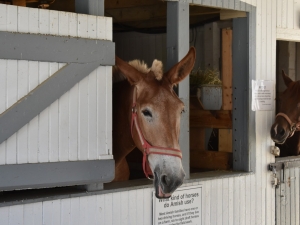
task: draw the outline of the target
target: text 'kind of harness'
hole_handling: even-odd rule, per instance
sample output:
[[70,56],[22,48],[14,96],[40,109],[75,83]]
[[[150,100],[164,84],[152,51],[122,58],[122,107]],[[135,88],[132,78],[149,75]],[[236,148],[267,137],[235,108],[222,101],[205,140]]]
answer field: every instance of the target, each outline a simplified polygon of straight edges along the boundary
[[143,147],[144,152],[143,153],[143,169],[145,176],[149,179],[153,179],[149,177],[152,176],[153,178],[153,174],[149,166],[149,163],[147,159],[148,155],[153,154],[168,155],[177,157],[182,158],[182,155],[181,150],[169,148],[153,146],[146,141],[148,140],[145,139],[143,134],[138,123],[137,115],[136,102],[137,97],[136,88],[134,88],[133,95],[132,113],[131,122],[131,134],[133,137],[133,126],[135,126],[140,141]]

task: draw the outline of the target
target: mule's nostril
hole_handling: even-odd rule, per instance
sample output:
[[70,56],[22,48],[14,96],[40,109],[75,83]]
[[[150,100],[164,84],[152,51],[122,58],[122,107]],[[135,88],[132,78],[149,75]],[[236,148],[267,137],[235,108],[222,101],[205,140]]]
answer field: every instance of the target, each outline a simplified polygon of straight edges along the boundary
[[167,175],[162,175],[161,178],[161,183],[165,186],[169,186],[171,181],[170,178],[169,179]]
[[279,134],[280,136],[284,136],[285,132],[285,130],[284,129],[280,129]]

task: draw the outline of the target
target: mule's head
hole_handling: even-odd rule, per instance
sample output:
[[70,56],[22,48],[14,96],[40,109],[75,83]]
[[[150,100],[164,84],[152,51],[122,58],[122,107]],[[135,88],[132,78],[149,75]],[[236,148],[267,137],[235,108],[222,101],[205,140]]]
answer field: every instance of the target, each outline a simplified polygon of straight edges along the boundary
[[279,114],[277,114],[275,121],[270,130],[271,137],[274,142],[278,144],[283,144],[289,136],[290,137],[293,133],[293,129],[291,124],[296,124],[300,119],[300,82],[298,81],[295,82],[286,75],[284,71],[282,71],[282,76],[285,84],[287,88],[280,97],[279,110]]
[[[175,65],[167,72],[163,73],[157,61],[154,61],[152,67],[148,70],[139,70],[120,59],[116,57],[116,63],[121,72],[126,76],[128,81],[133,87],[132,89],[136,88],[136,101],[137,119],[142,133],[146,141],[153,146],[175,149],[180,149],[179,143],[180,123],[180,119],[181,115],[184,111],[184,104],[178,97],[174,91],[173,87],[188,76],[193,67],[195,60],[195,49],[191,48],[187,55],[181,61]],[[147,159],[151,170],[154,176],[154,182],[156,193],[156,197],[161,198],[165,198],[170,197],[173,192],[181,185],[185,176],[180,157],[168,155],[150,154]],[[144,151],[136,129],[133,128],[132,133],[133,139],[137,147],[142,151]]]

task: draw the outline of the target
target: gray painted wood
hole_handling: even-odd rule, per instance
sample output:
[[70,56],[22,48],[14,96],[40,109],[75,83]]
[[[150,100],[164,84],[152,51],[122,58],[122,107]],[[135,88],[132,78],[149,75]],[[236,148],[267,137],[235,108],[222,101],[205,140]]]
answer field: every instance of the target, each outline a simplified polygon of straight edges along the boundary
[[16,132],[56,100],[69,90],[77,83],[92,72],[95,69],[99,66],[99,63],[81,64],[72,64],[67,65],[50,77],[44,82],[32,91],[30,92],[11,107],[4,112],[0,116],[0,144]]
[[93,15],[100,16],[104,16],[104,0],[75,0],[75,11],[78,13]]
[[[253,80],[257,79],[257,78],[256,69],[257,71],[256,56],[257,52],[256,47],[252,46],[257,46],[256,39],[257,32],[256,29],[257,17],[256,19],[257,8],[253,6],[249,6],[250,10],[251,8],[251,12],[247,13],[247,14],[249,21],[249,71],[248,84],[250,84]],[[250,154],[250,162],[249,166],[251,171],[256,171],[257,153],[256,142],[257,144],[256,133],[256,128],[257,130],[256,123],[256,113],[250,110],[250,106],[249,106],[248,123],[249,124],[248,129],[248,139],[249,137],[248,147]],[[249,85],[249,90],[247,100],[248,98],[248,104],[250,105],[251,103],[252,97],[251,93],[252,89],[252,85]]]
[[0,191],[30,188],[39,188],[48,187],[65,186],[87,184],[103,183],[112,181],[114,177],[114,160],[91,160],[87,161],[62,162],[48,163],[34,163],[30,164],[8,165],[4,165],[0,166]]
[[204,59],[205,63],[204,68],[208,68],[217,69],[219,72],[220,70],[220,34],[220,28],[218,24],[218,22],[213,22],[204,25],[204,43],[205,43],[204,47],[205,57]]
[[299,174],[300,166],[300,157],[285,157],[276,159],[276,162],[270,165],[276,167],[277,175],[280,181],[280,185],[275,192],[276,216],[276,225],[294,225],[300,223],[299,218],[299,203],[300,205],[299,190],[300,186],[299,185],[300,178]]
[[71,89],[74,85],[85,77],[100,65],[114,65],[114,42],[103,40],[92,40],[80,38],[61,37],[19,33],[3,32],[0,31],[0,59],[6,59],[29,60],[38,61],[57,62],[64,62],[71,63],[52,76],[28,94],[7,110],[0,116],[0,144],[26,124],[67,91]]
[[233,169],[235,170],[250,171],[250,164],[249,162],[250,158],[248,134],[248,130],[249,122],[246,118],[248,118],[249,108],[249,102],[246,100],[249,95],[249,88],[251,85],[248,80],[249,74],[249,31],[248,18],[237,18],[233,20],[233,39],[232,43],[233,49],[233,107],[232,115],[233,135]]
[[[169,2],[168,0],[167,5],[167,69],[169,69],[179,61],[185,56],[189,49],[189,4],[186,2]],[[185,106],[185,112],[181,115],[180,132],[180,137],[179,141],[181,150],[183,155],[182,160],[183,167],[186,174],[186,179],[189,179],[190,173],[189,158],[190,160],[189,145],[190,147],[189,140],[189,77],[188,77],[179,83],[178,92],[178,96],[183,102]]]
[[114,43],[112,41],[104,40],[95,40],[82,38],[66,37],[61,37],[49,35],[30,34],[20,33],[16,33],[0,31],[0,58],[3,59],[24,60],[67,63],[90,63],[97,62],[101,65],[114,65],[115,47]]

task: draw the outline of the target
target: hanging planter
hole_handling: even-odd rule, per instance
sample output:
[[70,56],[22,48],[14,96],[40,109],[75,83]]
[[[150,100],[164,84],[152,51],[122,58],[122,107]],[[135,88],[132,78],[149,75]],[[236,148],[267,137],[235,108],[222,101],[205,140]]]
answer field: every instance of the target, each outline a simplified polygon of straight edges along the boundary
[[198,89],[197,96],[201,101],[205,110],[220,110],[220,109],[222,105],[222,86],[220,85],[203,85]]
[[197,96],[201,101],[205,110],[220,110],[220,109],[222,105],[222,82],[219,78],[219,71],[207,68],[207,69],[203,70],[199,69],[197,71],[193,71],[190,75],[190,81],[191,89],[193,89],[197,88]]

